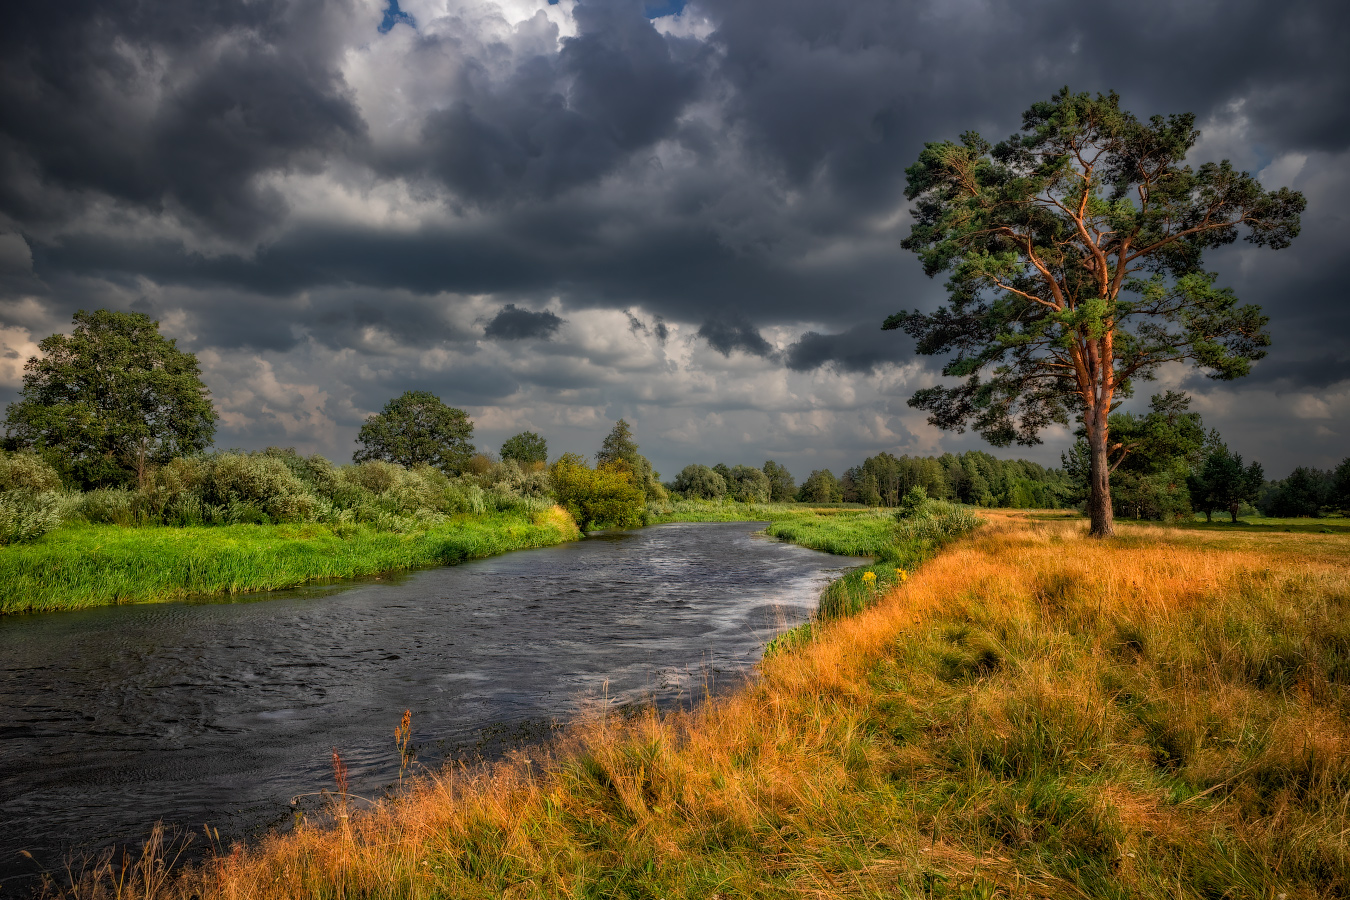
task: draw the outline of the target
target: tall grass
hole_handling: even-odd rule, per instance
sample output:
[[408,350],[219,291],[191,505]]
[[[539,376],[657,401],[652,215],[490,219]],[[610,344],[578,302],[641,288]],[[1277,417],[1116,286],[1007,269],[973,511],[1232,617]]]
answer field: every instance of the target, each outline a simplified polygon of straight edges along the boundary
[[512,550],[552,545],[580,537],[575,525],[561,508],[545,507],[533,513],[522,511],[461,515],[405,534],[362,524],[249,525],[171,528],[162,527],[72,526],[51,533],[38,543],[8,547],[0,554],[0,613],[70,609],[117,603],[173,600],[200,595],[242,593],[291,587],[315,581],[356,577],[488,556]]

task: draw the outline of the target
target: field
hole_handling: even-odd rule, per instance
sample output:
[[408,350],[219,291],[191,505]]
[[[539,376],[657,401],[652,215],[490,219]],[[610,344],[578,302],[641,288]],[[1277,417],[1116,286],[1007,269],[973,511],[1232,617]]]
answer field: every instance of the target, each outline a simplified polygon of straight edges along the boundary
[[553,545],[580,537],[573,522],[561,509],[530,515],[519,513],[493,513],[459,517],[446,524],[405,534],[376,530],[366,526],[288,525],[250,525],[174,528],[164,527],[70,526],[54,531],[33,544],[0,547],[0,614],[78,608],[118,603],[164,601],[191,597],[270,590],[327,580],[350,578],[492,555],[510,550]]
[[[1189,897],[1313,898],[1350,896],[1350,539],[1335,535],[1122,525],[1114,541],[1089,542],[1082,520],[989,511],[986,527],[929,560],[869,609],[816,630],[814,639],[765,660],[760,677],[735,695],[682,714],[582,721],[558,746],[491,767],[425,775],[401,797],[349,818],[338,796],[331,817],[250,849],[238,848],[177,879],[129,872],[121,890],[104,873],[104,895],[180,897],[890,897],[938,898]],[[91,872],[81,896],[97,896]]]

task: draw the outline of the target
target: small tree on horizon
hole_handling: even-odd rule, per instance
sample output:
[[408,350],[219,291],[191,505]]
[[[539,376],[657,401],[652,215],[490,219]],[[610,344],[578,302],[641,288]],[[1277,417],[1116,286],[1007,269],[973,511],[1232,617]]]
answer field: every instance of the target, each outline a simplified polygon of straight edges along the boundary
[[794,478],[786,468],[772,460],[767,460],[761,470],[769,481],[771,502],[787,502],[795,499],[796,487]]
[[511,437],[504,442],[500,451],[500,457],[503,461],[512,460],[524,466],[532,466],[546,464],[548,456],[547,444],[544,438],[532,431],[525,431]]
[[1237,523],[1241,504],[1256,501],[1264,484],[1263,466],[1256,461],[1244,467],[1242,455],[1232,453],[1220,442],[1211,440],[1212,445],[1196,473],[1188,481],[1193,506],[1206,514],[1206,521],[1212,521],[1212,510],[1219,509],[1229,511],[1232,523]]
[[633,474],[633,482],[649,502],[666,502],[667,494],[659,480],[659,476],[648,459],[640,453],[629,424],[622,418],[617,421],[608,435],[604,438],[601,448],[595,456],[598,465],[625,465]]
[[1199,136],[1190,113],[1140,120],[1120,107],[1118,95],[1071,94],[1067,88],[1023,114],[1022,132],[994,145],[970,131],[959,140],[928,144],[906,173],[917,220],[901,246],[918,254],[929,277],[948,272],[948,303],[934,313],[902,312],[887,318],[882,328],[903,330],[916,339],[918,353],[956,355],[941,370],[964,383],[918,390],[909,401],[939,427],[961,431],[969,424],[994,446],[1038,443],[1042,429],[1080,417],[1088,443],[1090,534],[1101,538],[1114,533],[1109,477],[1111,444],[1108,417],[1139,379],[1149,379],[1164,362],[1189,361],[1217,380],[1244,376],[1270,343],[1259,307],[1243,304],[1201,267],[1204,251],[1236,241],[1241,226],[1253,244],[1283,249],[1298,235],[1305,198],[1286,188],[1266,192],[1254,177],[1223,162],[1192,167],[1183,162]]
[[424,464],[432,466],[447,475],[458,475],[475,453],[471,441],[474,425],[463,410],[448,406],[431,392],[410,390],[386,403],[380,413],[370,416],[358,431],[357,442],[362,446],[353,455],[353,462],[380,460],[397,463],[408,468]]

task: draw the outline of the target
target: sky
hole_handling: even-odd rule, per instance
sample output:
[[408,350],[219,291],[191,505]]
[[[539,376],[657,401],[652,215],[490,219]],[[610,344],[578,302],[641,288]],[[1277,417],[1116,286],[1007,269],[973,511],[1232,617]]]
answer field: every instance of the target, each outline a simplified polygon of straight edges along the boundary
[[[975,130],[994,140],[1015,132],[1024,109],[1058,90],[1115,91],[1136,115],[1195,112],[1202,134],[1190,161],[1229,159],[1271,188],[1290,185],[1308,196],[1301,237],[1278,253],[1241,242],[1208,254],[1206,268],[1269,315],[1274,347],[1246,379],[1222,384],[1177,365],[1137,391],[1134,408],[1165,388],[1183,389],[1231,447],[1279,478],[1300,463],[1327,468],[1350,454],[1350,305],[1341,271],[1350,245],[1350,5],[1342,2],[977,0],[660,0],[211,0],[71,0],[57,4],[8,3],[0,16],[0,405],[18,397],[25,361],[79,309],[141,310],[198,359],[220,417],[216,446],[255,449],[277,444],[348,461],[360,423],[406,389],[428,390],[471,414],[483,450],[524,429],[543,434],[552,452],[592,453],[620,416],[666,479],[688,464],[783,462],[800,480],[817,467],[840,471],[877,452],[925,454],[988,448],[977,435],[938,431],[905,403],[916,389],[940,382],[941,358],[915,356],[912,339],[878,326],[898,309],[936,309],[946,294],[899,245],[911,226],[903,174],[925,144]],[[1052,428],[1039,446],[992,451],[1055,465],[1072,435]]]

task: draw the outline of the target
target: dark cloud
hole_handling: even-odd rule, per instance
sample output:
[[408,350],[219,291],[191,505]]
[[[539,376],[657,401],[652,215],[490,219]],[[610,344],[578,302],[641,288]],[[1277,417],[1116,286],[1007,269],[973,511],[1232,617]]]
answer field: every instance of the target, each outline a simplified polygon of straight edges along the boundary
[[775,352],[773,347],[748,320],[738,317],[727,319],[706,321],[698,330],[698,337],[703,339],[715,350],[726,356],[737,350],[760,357],[772,357]]
[[808,371],[829,365],[842,372],[857,373],[869,372],[884,364],[897,362],[913,357],[912,345],[895,332],[882,332],[875,323],[860,324],[839,334],[823,334],[812,331],[805,332],[800,339],[787,347],[783,355],[786,366],[795,371]]
[[557,56],[535,55],[518,66],[507,78],[497,81],[476,64],[461,71],[461,96],[445,109],[430,114],[424,124],[422,148],[432,172],[461,196],[479,202],[524,196],[545,198],[572,187],[594,181],[631,154],[670,134],[683,107],[696,96],[704,75],[679,45],[655,31],[637,4],[626,2],[590,2],[577,7],[578,35],[565,40]]
[[115,1],[110,3],[72,2],[45,10],[30,4],[7,4],[0,30],[0,207],[19,222],[48,223],[103,196],[155,212],[182,208],[212,232],[228,235],[251,234],[285,214],[280,195],[256,184],[255,175],[309,168],[359,143],[365,126],[335,65],[342,48],[332,43],[326,23],[346,13],[343,7],[310,0],[192,5]]
[[517,307],[513,304],[506,304],[487,325],[485,331],[486,336],[498,340],[549,339],[563,323],[562,319],[550,311],[535,312]]
[[[7,4],[0,24],[0,327],[50,329],[82,304],[143,308],[183,329],[185,347],[297,359],[294,380],[323,356],[353,350],[372,363],[341,390],[359,396],[471,375],[474,399],[593,389],[622,355],[649,333],[663,345],[679,325],[727,357],[739,351],[800,373],[827,366],[848,377],[911,359],[908,339],[876,328],[889,312],[937,305],[944,293],[897,244],[907,231],[903,172],[925,143],[976,129],[995,139],[1014,131],[1025,108],[1065,84],[1076,90],[1116,90],[1137,114],[1196,112],[1206,148],[1256,172],[1268,165],[1310,193],[1302,237],[1281,254],[1226,247],[1208,260],[1224,284],[1270,313],[1274,348],[1241,388],[1327,392],[1350,379],[1340,338],[1350,326],[1341,280],[1350,118],[1334,112],[1350,106],[1350,5],[1314,0],[1180,4],[1157,0],[1086,5],[1061,0],[895,3],[891,0],[701,0],[683,15],[708,19],[706,38],[661,32],[644,14],[644,0],[579,0],[566,31],[556,25],[564,7],[544,4],[523,20],[488,3],[451,3],[440,13],[315,0],[220,0],[196,5],[154,0],[74,0],[65,4]],[[550,343],[550,367],[526,377],[480,367],[498,348],[478,344],[469,323],[489,309],[491,339],[551,338],[563,321],[545,305],[578,322],[588,308],[628,310],[631,332],[593,359],[567,341]],[[1268,419],[1231,424],[1324,448],[1340,437],[1311,437],[1316,422]],[[911,439],[894,414],[883,432],[869,431],[856,442]],[[778,354],[762,334],[769,326],[802,336]],[[779,436],[785,446],[846,440],[827,433]]]

